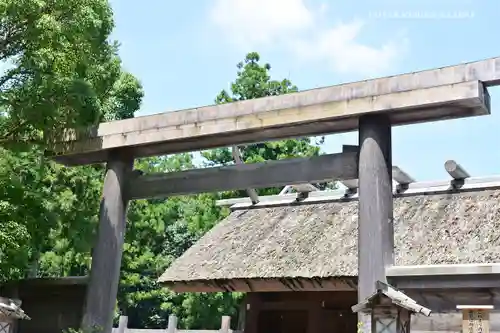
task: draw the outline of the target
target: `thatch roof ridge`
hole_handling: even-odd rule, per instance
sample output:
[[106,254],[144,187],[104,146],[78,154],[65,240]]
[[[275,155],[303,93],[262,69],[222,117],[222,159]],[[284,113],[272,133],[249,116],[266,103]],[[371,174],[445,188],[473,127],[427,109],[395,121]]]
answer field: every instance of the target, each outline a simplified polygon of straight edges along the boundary
[[[233,211],[228,217],[217,225],[172,264],[160,278],[160,282],[231,279],[301,277],[306,278],[342,276],[357,276],[357,201],[335,200],[328,202],[278,206]],[[423,194],[394,198],[395,246],[396,265],[473,263],[500,262],[500,238],[491,232],[500,227],[500,190],[496,188],[483,188],[477,191],[471,190],[437,194]]]

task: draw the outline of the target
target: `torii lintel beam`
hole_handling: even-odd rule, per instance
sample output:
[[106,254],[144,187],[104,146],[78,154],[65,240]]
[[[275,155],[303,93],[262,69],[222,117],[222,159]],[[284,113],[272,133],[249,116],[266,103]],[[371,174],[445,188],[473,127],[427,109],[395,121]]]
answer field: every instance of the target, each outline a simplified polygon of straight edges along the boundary
[[321,88],[284,95],[190,109],[105,123],[83,133],[68,130],[64,140],[53,147],[51,153],[56,160],[67,165],[77,165],[105,162],[109,151],[118,148],[127,148],[134,157],[142,157],[190,151],[294,137],[336,133],[357,130],[360,116],[382,112],[390,115],[391,125],[398,125],[489,114],[489,96],[485,87],[500,84],[500,57],[480,61],[412,73]]

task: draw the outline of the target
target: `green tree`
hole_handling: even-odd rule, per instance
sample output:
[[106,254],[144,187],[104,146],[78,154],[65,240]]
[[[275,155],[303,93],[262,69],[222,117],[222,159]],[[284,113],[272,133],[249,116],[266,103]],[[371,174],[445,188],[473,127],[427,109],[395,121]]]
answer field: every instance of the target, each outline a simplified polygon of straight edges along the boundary
[[[230,89],[231,93],[223,89],[218,95],[215,100],[216,104],[221,104],[270,96],[274,96],[297,92],[298,88],[287,79],[277,80],[272,80],[270,74],[271,67],[269,63],[260,64],[260,55],[254,51],[246,55],[245,59],[237,64],[237,76],[235,81],[231,84]],[[247,145],[240,148],[243,161],[247,163],[252,163],[261,162],[267,160],[277,160],[294,157],[306,157],[319,155],[320,150],[319,146],[323,141],[322,137],[316,144],[313,144],[310,138],[298,138]],[[234,162],[230,148],[219,148],[202,152],[202,156],[206,159],[208,165],[226,165]],[[260,189],[258,194],[275,194],[280,190],[272,188],[270,189]],[[244,192],[238,191],[236,195],[241,196]]]
[[[271,67],[269,63],[259,64],[260,58],[259,54],[255,52],[247,53],[245,60],[237,64],[237,78],[231,85],[231,94],[224,90],[219,93],[215,100],[216,104],[221,104],[244,100],[260,98],[270,96],[274,96],[297,92],[298,88],[287,79],[280,80],[271,80],[270,73]],[[310,138],[299,138],[248,145],[241,148],[242,156],[245,162],[258,162],[266,160],[277,160],[285,158],[296,157],[311,156],[318,155],[320,150],[318,145],[313,145]],[[231,150],[227,148],[221,148],[203,152],[202,155],[207,159],[209,164],[216,165],[222,165],[230,163],[233,161]]]
[[[138,200],[130,203],[128,215],[128,224],[124,249],[118,306],[121,312],[129,317],[129,327],[146,328],[164,328],[169,314],[176,313],[181,320],[180,324],[186,327],[203,327],[212,323],[206,321],[206,317],[195,317],[191,309],[197,304],[195,299],[189,298],[189,294],[177,294],[160,286],[157,282],[158,277],[171,264],[173,260],[181,255],[201,236],[223,217],[227,215],[227,210],[215,206],[215,200],[219,197],[214,194],[203,194],[194,196],[181,196],[169,198],[165,200]],[[136,168],[146,172],[164,172],[177,171],[195,168],[191,154],[180,154],[174,156],[143,159],[136,164]],[[204,312],[197,316],[203,316]]]
[[[36,264],[42,264],[42,275],[79,275],[80,271],[75,271],[73,254],[88,250],[97,220],[97,213],[101,184],[101,171],[91,167],[79,168],[68,168],[49,161],[45,161],[39,150],[33,148],[25,153],[1,149],[0,168],[0,213],[2,224],[0,232],[0,280],[26,277],[29,273],[30,264],[35,264],[34,270],[36,275]],[[58,252],[60,256],[54,256]]]
[[109,39],[113,24],[112,12],[108,0],[46,0],[0,0],[0,63],[3,69],[0,73],[0,176],[0,212],[2,227],[0,231],[0,280],[24,277],[28,274],[37,274],[37,269],[30,273],[28,269],[31,264],[40,264],[38,274],[43,276],[84,275],[88,270],[89,252],[97,220],[103,172],[102,166],[67,168],[44,158],[44,145],[55,139],[68,127],[81,128],[106,120],[130,118],[139,107],[143,94],[140,83],[130,74],[123,71],[117,53],[119,44]]
[[[121,312],[129,317],[129,327],[146,328],[164,328],[169,314],[176,314],[179,318],[181,327],[196,329],[218,329],[222,315],[238,316],[241,293],[194,293],[176,294],[158,285],[156,280],[171,263],[220,220],[227,216],[228,210],[215,206],[215,201],[222,196],[246,195],[236,192],[222,194],[206,194],[168,198],[167,200],[142,200],[134,202],[130,205],[119,298],[119,307]],[[250,53],[238,66],[237,78],[231,86],[232,96],[223,90],[216,99],[217,103],[224,103],[239,100],[278,95],[296,91],[296,87],[288,80],[276,81],[270,78],[268,64],[260,65],[258,53]],[[319,147],[312,144],[309,138],[297,139],[251,145],[243,148],[243,157],[247,162],[252,161],[273,160],[292,157],[318,155]],[[136,166],[146,172],[162,172],[195,168],[191,154],[180,155],[143,160]],[[208,165],[217,165],[232,163],[232,156],[230,150],[226,148],[202,152]],[[268,193],[274,193],[277,189],[270,189]]]
[[139,106],[142,96],[140,85],[134,77],[122,71],[120,60],[117,54],[118,46],[116,42],[110,41],[109,37],[114,25],[110,6],[107,0],[0,0],[0,61],[5,69],[0,77],[0,144],[9,146],[13,143],[28,148],[25,144],[42,144],[57,139],[63,132],[63,128],[81,128],[98,123],[101,119],[114,118],[114,114],[119,113],[119,117],[130,117]]
[[[242,295],[238,293],[194,293],[178,294],[158,285],[157,279],[169,265],[203,235],[228,214],[228,210],[215,206],[215,201],[222,196],[245,195],[231,192],[223,194],[206,193],[198,195],[173,197],[163,200],[139,200],[130,203],[122,266],[118,305],[120,313],[129,316],[129,327],[146,328],[164,328],[169,314],[175,314],[180,318],[180,327],[218,329],[221,315],[237,316]],[[84,223],[68,213],[56,214],[40,260],[41,274],[55,276],[85,274],[88,269],[90,243],[96,223],[99,195],[101,189],[102,169],[62,168],[66,170],[87,170],[81,175],[59,176],[62,184],[68,183],[71,193],[63,194],[75,199],[68,206],[68,211],[80,207],[74,214],[87,219],[88,234],[80,239],[71,233]],[[270,65],[259,65],[259,55],[251,52],[239,66],[237,77],[231,89],[232,95],[222,92],[216,100],[221,102],[275,95],[296,91],[295,87],[288,80],[272,81],[269,75]],[[319,148],[306,138],[252,145],[242,148],[245,161],[255,161],[314,155],[319,154]],[[195,168],[192,154],[180,154],[172,156],[149,158],[138,161],[135,167],[146,172],[167,172]],[[233,163],[229,149],[217,149],[203,153],[207,163],[212,165]],[[73,179],[90,177],[81,182],[92,189],[84,193],[78,192],[77,182],[72,183]],[[58,197],[63,198],[62,190],[64,186],[50,186],[61,191]],[[74,219],[75,227],[65,221],[66,217]],[[65,200],[58,198],[56,206],[61,206]],[[109,119],[122,117],[116,113]],[[120,107],[110,107],[115,110],[124,110]],[[61,169],[53,174],[61,175]],[[29,227],[26,234],[30,236]],[[120,104],[108,103],[112,106]]]

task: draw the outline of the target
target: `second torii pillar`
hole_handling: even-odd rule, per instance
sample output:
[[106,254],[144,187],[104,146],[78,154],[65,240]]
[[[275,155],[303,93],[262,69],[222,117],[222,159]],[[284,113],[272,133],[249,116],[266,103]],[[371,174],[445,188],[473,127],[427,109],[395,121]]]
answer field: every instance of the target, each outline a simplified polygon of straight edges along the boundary
[[[375,293],[377,280],[387,282],[385,268],[394,263],[393,199],[392,186],[392,162],[391,125],[389,116],[385,114],[362,116],[359,121],[359,200],[358,223],[358,298],[360,302]],[[363,332],[371,332],[371,325],[370,316],[360,313],[358,318]]]

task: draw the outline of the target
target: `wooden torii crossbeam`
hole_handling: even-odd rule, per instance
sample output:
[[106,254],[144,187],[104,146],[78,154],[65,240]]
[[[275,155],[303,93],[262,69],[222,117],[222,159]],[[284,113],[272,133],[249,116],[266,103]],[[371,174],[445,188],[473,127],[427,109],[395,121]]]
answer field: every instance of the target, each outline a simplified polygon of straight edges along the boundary
[[82,132],[68,130],[64,141],[55,144],[51,152],[59,162],[69,165],[79,165],[107,161],[111,149],[127,147],[130,153],[136,157],[151,156],[293,137],[336,133],[357,130],[359,117],[364,115],[384,113],[388,115],[393,126],[421,122],[488,114],[489,110],[489,97],[484,87],[497,84],[500,77],[500,57],[487,60],[425,71],[316,89],[284,95],[190,109],[105,123]]
[[228,166],[197,169],[171,173],[161,173],[131,177],[128,188],[129,199],[138,199],[162,197],[177,195],[247,189],[284,186],[292,183],[321,182],[332,179],[344,179],[357,178],[357,153],[336,153],[307,158],[298,158],[247,164],[239,164]]
[[[54,144],[50,152],[55,160],[68,165],[78,165],[107,162],[100,213],[98,237],[95,245],[83,322],[84,329],[98,325],[107,333],[111,332],[113,314],[116,298],[124,237],[127,201],[131,199],[213,191],[237,188],[246,189],[272,185],[296,184],[313,181],[359,179],[359,285],[358,296],[360,301],[375,292],[375,281],[387,282],[385,268],[393,264],[391,126],[490,114],[490,102],[486,87],[500,84],[500,57],[471,63],[299,92],[291,94],[192,109],[105,123],[86,131],[67,130],[63,140]],[[136,158],[296,137],[352,131],[359,129],[359,151],[328,155],[302,160],[290,160],[253,165],[241,164],[225,168],[205,169],[158,175],[139,175],[131,169]]]

